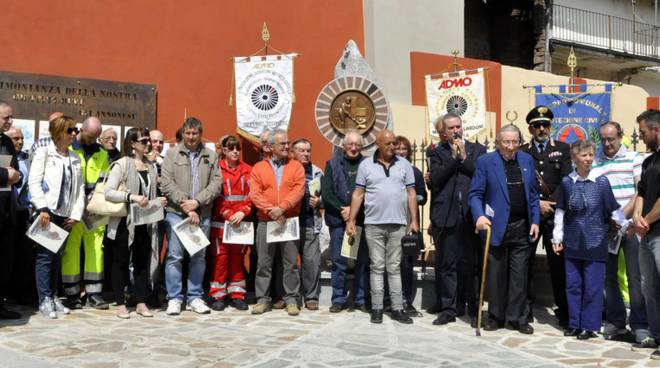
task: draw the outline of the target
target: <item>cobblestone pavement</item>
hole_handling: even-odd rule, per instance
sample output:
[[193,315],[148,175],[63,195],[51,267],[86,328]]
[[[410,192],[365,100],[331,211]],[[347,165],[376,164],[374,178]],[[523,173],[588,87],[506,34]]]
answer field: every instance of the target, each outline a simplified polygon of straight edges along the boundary
[[530,336],[507,330],[484,332],[477,338],[467,322],[461,321],[441,327],[431,325],[435,316],[426,314],[411,325],[402,325],[385,318],[383,325],[371,325],[367,314],[359,312],[332,314],[323,306],[319,311],[303,311],[298,317],[290,317],[280,310],[257,316],[234,310],[202,315],[186,312],[176,317],[167,317],[162,310],[153,318],[142,318],[133,313],[130,320],[118,320],[112,307],[108,312],[85,309],[56,320],[45,320],[30,309],[20,309],[27,318],[13,322],[0,322],[0,367],[22,368],[61,367],[101,368],[120,367],[290,367],[538,367],[660,367],[660,361],[649,360],[650,352],[631,352],[629,344],[595,339],[584,342],[571,338],[564,338],[561,330],[542,321],[551,319],[544,309],[534,311],[541,321],[533,324],[537,332]]

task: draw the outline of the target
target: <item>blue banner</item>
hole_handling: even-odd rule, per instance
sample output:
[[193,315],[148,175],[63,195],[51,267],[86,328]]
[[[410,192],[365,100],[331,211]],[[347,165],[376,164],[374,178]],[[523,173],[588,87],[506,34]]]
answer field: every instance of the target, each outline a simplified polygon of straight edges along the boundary
[[611,102],[611,93],[606,92],[604,93],[559,93],[555,94],[545,93],[536,93],[536,105],[544,105],[550,108],[554,116],[552,123],[552,137],[563,142],[570,144],[578,140],[586,140],[599,143],[599,128],[601,124],[610,120]]

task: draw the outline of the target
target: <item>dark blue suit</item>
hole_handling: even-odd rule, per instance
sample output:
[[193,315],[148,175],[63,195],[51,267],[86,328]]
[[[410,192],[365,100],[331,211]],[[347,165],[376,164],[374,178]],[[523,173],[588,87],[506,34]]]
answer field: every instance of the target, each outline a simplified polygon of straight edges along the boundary
[[[475,223],[480,216],[485,216],[492,222],[491,246],[497,246],[501,244],[508,224],[510,209],[510,202],[503,160],[499,153],[495,151],[482,156],[477,160],[477,167],[472,180],[468,199],[472,215]],[[540,211],[538,185],[535,173],[535,164],[533,159],[529,154],[518,151],[515,156],[522,172],[529,224],[540,224]],[[486,213],[486,204],[492,209],[492,213]]]
[[[540,223],[540,212],[538,186],[535,174],[535,166],[533,158],[528,154],[518,151],[515,157],[522,181],[527,218],[516,221],[510,221],[511,205],[510,192],[515,186],[509,187],[503,157],[497,152],[488,153],[478,159],[475,173],[472,179],[468,200],[475,224],[479,216],[486,216],[491,222],[491,247],[488,256],[489,267],[487,273],[488,281],[489,323],[495,323],[500,327],[509,321],[515,328],[527,324],[528,309],[527,296],[528,268],[532,244],[529,234],[530,225]],[[515,170],[509,165],[510,170]]]

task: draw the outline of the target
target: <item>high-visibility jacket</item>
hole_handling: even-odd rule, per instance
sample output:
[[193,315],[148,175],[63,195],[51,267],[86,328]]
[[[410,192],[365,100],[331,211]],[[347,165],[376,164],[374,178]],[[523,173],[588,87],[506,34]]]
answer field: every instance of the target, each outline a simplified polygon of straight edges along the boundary
[[224,227],[224,222],[234,215],[238,211],[244,212],[246,221],[252,210],[252,203],[248,196],[250,189],[250,176],[252,167],[240,160],[235,168],[229,168],[225,160],[220,160],[219,165],[222,176],[222,189],[221,194],[214,202],[212,217],[211,232],[211,237],[221,237],[223,232],[219,231]]
[[87,156],[81,144],[80,144],[76,138],[69,148],[81,158],[81,167],[83,176],[83,180],[85,184],[85,193],[88,195],[93,192],[97,182],[102,181],[108,173],[109,165],[109,161],[108,152],[95,142],[89,151],[92,151],[91,155]]

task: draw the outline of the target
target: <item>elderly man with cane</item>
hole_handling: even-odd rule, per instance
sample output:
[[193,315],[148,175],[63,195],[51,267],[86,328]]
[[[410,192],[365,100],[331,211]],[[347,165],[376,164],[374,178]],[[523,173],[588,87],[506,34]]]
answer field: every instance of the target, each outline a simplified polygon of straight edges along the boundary
[[497,151],[479,157],[472,181],[468,199],[477,230],[486,230],[492,226],[492,247],[484,258],[490,265],[486,276],[491,287],[488,291],[489,301],[489,317],[483,329],[490,331],[506,326],[525,334],[532,334],[534,330],[527,320],[528,310],[526,299],[529,254],[532,242],[538,237],[540,217],[538,185],[536,179],[534,162],[531,155],[518,151],[521,141],[520,129],[513,125],[506,125],[499,132],[496,139]]

